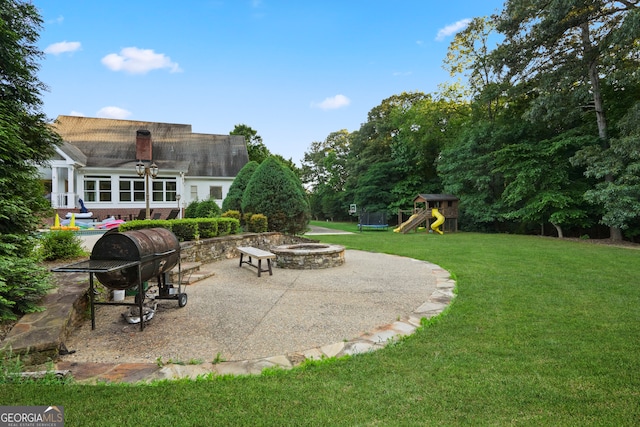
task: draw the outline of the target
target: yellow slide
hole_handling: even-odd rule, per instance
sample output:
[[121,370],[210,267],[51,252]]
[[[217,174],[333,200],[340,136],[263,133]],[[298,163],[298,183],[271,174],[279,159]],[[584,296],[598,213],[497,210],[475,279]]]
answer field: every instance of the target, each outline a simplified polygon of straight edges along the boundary
[[436,232],[442,235],[443,231],[440,230],[440,226],[444,223],[445,219],[445,217],[439,212],[437,208],[433,208],[432,211],[432,216],[436,218],[436,219],[431,225],[431,229]]
[[396,228],[392,231],[397,232],[401,232],[404,230],[405,226],[409,224],[415,218],[419,215],[419,213],[415,213],[417,214],[414,214],[406,221],[401,224]]

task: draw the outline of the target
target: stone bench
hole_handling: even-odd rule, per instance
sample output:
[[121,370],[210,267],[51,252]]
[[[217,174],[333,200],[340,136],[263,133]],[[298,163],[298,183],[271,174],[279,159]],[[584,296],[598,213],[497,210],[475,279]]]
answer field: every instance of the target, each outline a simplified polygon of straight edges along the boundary
[[[276,255],[270,252],[256,248],[252,247],[246,247],[240,246],[236,248],[240,253],[240,260],[239,267],[242,267],[242,264],[247,264],[258,269],[258,277],[260,277],[262,272],[266,272],[268,271],[271,276],[272,273],[271,259],[275,259]],[[262,269],[262,262],[263,258],[267,260],[267,269]],[[256,265],[252,263],[252,258],[258,259],[258,264]],[[248,256],[248,260],[243,260],[244,255]]]

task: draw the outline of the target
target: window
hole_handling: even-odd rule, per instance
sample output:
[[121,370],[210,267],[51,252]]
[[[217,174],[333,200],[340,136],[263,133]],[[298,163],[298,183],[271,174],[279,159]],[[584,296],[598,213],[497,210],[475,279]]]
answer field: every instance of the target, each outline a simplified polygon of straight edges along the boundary
[[119,183],[119,200],[122,202],[128,202],[132,201],[131,188],[131,182],[129,181],[122,181],[122,179]]
[[152,187],[152,200],[156,202],[171,201],[176,201],[177,188],[177,184],[175,178],[157,178],[153,180]]
[[133,193],[134,201],[139,202],[144,202],[145,200],[145,186],[144,181],[140,180],[135,180],[137,181],[133,181]]
[[177,182],[174,180],[170,181],[166,181],[165,184],[165,200],[168,201],[176,201],[177,199]]
[[144,180],[138,177],[128,176],[124,176],[120,178],[119,185],[119,198],[120,202],[145,202],[145,197]]
[[194,201],[198,200],[198,194],[197,187],[196,185],[192,185],[190,186],[191,200]]
[[111,191],[111,179],[107,176],[87,176],[84,181],[84,200],[87,202],[111,202],[112,198]]
[[212,199],[221,200],[222,198],[222,187],[220,186],[210,186],[209,193],[209,197]]

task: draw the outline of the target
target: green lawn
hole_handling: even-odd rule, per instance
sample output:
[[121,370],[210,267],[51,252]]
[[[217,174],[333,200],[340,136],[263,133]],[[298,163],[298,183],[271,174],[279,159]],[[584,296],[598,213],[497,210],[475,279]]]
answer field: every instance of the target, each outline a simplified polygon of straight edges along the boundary
[[450,271],[458,283],[456,298],[448,311],[408,338],[381,351],[350,358],[312,364],[289,371],[271,371],[261,376],[224,378],[211,381],[163,383],[138,386],[23,385],[0,388],[0,405],[64,405],[67,425],[175,426],[236,425],[510,425],[631,426],[640,424],[640,260],[639,250],[529,236],[464,233],[438,235],[422,233],[398,234],[388,231],[357,232],[356,224],[315,224],[353,230],[354,235],[318,236],[321,241],[343,244],[349,248],[396,254],[434,262]]

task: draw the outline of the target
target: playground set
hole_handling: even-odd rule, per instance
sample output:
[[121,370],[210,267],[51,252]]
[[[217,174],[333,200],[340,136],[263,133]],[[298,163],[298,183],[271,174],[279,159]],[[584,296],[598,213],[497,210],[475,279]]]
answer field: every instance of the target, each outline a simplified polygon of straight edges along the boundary
[[[445,194],[419,194],[413,199],[414,205],[413,210],[408,211],[398,210],[398,226],[392,231],[405,234],[411,231],[417,231],[423,228],[442,235],[446,231],[455,233],[458,229],[458,205],[459,199],[453,195]],[[358,211],[355,205],[351,205],[350,212],[353,214],[358,213],[359,219],[358,227],[360,231],[367,230],[386,230],[388,227],[386,213],[382,212],[367,212],[366,210]],[[403,218],[406,214],[410,215],[408,219]],[[429,226],[429,223],[433,218],[434,220]]]
[[[445,194],[419,194],[413,199],[414,207],[411,215],[407,220],[403,220],[403,214],[408,213],[405,211],[398,211],[398,220],[399,226],[393,231],[405,234],[412,230],[417,231],[424,224],[426,229],[430,228],[434,232],[441,234],[445,232],[456,232],[458,229],[458,205],[459,199],[453,195]],[[431,219],[436,219],[428,226]]]

